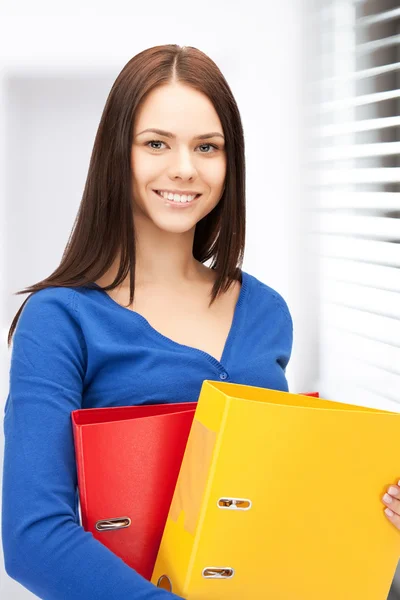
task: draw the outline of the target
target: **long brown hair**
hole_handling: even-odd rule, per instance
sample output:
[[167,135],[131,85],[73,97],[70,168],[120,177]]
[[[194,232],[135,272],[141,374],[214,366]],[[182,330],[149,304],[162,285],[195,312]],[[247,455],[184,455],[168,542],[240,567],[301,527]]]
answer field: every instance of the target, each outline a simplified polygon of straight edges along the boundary
[[[245,246],[245,155],[243,130],[239,110],[229,86],[216,64],[204,53],[194,47],[169,44],[149,48],[134,56],[124,67],[113,84],[105,105],[96,135],[82,198],[74,224],[59,266],[49,277],[14,294],[34,293],[49,286],[64,287],[90,286],[110,268],[120,251],[120,262],[116,280],[102,289],[111,290],[121,284],[129,273],[130,291],[130,305],[133,301],[135,285],[135,248],[130,157],[135,113],[148,93],[159,86],[173,82],[181,82],[207,95],[213,104],[221,122],[226,142],[227,167],[224,192],[217,206],[196,225],[193,247],[193,258],[203,263],[212,258],[211,267],[216,270],[217,276],[211,294],[210,306],[221,291],[227,290],[240,275]],[[9,347],[20,315],[30,296],[27,297],[19,309],[12,322],[8,335]]]

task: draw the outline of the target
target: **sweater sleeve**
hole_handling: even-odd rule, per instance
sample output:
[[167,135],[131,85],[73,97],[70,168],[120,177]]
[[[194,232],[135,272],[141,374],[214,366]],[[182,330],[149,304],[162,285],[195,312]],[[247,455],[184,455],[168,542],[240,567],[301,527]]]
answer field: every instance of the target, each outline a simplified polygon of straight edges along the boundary
[[85,345],[77,310],[74,305],[77,292],[69,288],[52,288],[40,290],[29,297],[21,313],[13,339],[8,396],[6,401],[3,424],[5,438],[2,493],[2,540],[6,573],[40,598],[47,600],[180,600],[179,596],[158,588],[148,581],[81,527],[77,510],[77,477],[71,415],[71,411],[82,408],[82,394],[86,360]]
[[272,291],[281,315],[282,315],[283,319],[279,334],[280,340],[280,346],[282,350],[278,360],[285,375],[286,374],[286,370],[292,354],[293,348],[293,319],[288,304],[281,294],[275,290],[268,288]]
[[287,339],[287,355],[283,362],[284,372],[286,375],[286,370],[292,354],[293,348],[293,320],[287,302],[280,295],[281,304],[280,304],[282,312],[284,313],[286,329],[285,328],[286,334],[285,339]]

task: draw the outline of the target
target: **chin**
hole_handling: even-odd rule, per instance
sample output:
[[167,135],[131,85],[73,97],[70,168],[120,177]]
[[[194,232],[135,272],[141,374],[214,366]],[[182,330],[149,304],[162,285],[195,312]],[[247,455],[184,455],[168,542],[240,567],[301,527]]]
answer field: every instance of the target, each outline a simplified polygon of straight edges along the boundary
[[159,229],[166,232],[177,234],[181,234],[186,233],[192,230],[196,225],[196,223],[187,223],[186,225],[182,223],[178,223],[174,224],[170,223],[166,224],[167,223],[162,223],[154,222],[154,225]]

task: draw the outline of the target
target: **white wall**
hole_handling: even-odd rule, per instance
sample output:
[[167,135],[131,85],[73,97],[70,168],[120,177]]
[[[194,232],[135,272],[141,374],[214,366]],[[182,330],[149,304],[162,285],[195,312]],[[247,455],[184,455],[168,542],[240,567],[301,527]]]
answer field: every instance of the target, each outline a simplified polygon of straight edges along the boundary
[[[3,2],[0,11],[0,249],[0,407],[2,416],[8,388],[9,351],[6,344],[6,335],[12,319],[26,295],[14,296],[15,292],[44,278],[58,266],[80,202],[95,134],[107,95],[118,73],[133,55],[148,47],[166,43],[195,46],[210,55],[222,70],[236,97],[243,120],[246,141],[248,222],[244,268],[280,292],[288,302],[293,317],[295,334],[293,354],[287,372],[290,389],[295,392],[312,391],[317,380],[316,321],[316,272],[313,255],[307,251],[308,202],[303,191],[302,156],[304,151],[302,107],[302,39],[300,1],[289,0],[283,3],[227,3],[204,0],[196,4],[175,0],[168,3],[153,0],[147,11],[137,3],[114,1],[112,11],[108,2],[68,3],[64,13],[52,2],[10,2]],[[6,574],[0,565],[0,597],[20,600],[34,597]],[[0,435],[2,461],[3,433],[1,428]]]

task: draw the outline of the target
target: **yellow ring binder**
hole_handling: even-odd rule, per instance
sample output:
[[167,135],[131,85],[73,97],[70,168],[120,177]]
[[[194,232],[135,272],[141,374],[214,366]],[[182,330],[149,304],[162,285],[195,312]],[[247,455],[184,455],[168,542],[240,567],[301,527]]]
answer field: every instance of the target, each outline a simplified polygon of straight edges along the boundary
[[[188,600],[242,600],[246,598],[270,598],[275,600],[386,600],[400,556],[400,533],[386,518],[381,498],[388,483],[400,480],[399,436],[400,413],[342,403],[311,396],[224,382],[204,380],[202,386],[171,508],[165,527],[151,581],[157,581],[160,574],[168,574],[176,594]],[[354,496],[354,490],[362,490],[360,498]]]

